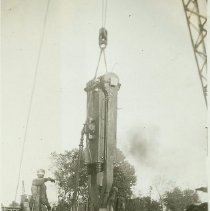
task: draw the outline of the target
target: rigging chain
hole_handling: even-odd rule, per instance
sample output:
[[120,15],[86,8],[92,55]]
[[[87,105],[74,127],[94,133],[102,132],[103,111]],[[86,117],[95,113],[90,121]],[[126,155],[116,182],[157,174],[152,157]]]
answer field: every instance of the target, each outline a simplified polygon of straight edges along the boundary
[[17,194],[19,186],[21,170],[22,166],[24,153],[26,140],[27,139],[28,129],[29,122],[31,114],[32,106],[36,84],[37,79],[38,71],[40,60],[41,54],[44,38],[45,33],[46,29],[46,26],[48,14],[50,2],[52,0],[47,0],[47,4],[45,13],[43,27],[41,37],[41,41],[39,47],[37,60],[35,68],[35,72],[34,75],[32,88],[29,103],[29,107],[26,120],[26,125],[24,135],[23,142],[20,159],[20,162],[18,174],[18,178],[16,190],[15,195],[15,200],[13,201],[16,201]]
[[76,202],[78,199],[79,184],[80,174],[81,163],[82,159],[83,148],[84,144],[83,146],[84,137],[86,129],[86,124],[84,124],[83,128],[82,128],[80,141],[78,155],[77,167],[76,171],[76,175],[75,190],[73,196],[73,202],[74,210],[76,210]]

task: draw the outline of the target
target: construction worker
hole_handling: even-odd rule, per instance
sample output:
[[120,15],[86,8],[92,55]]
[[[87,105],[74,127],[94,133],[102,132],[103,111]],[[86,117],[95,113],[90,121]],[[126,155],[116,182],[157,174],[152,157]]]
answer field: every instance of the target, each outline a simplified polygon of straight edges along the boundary
[[45,182],[49,181],[51,182],[55,182],[55,180],[51,178],[44,178],[45,172],[45,170],[43,169],[39,169],[37,172],[37,178],[32,181],[32,185],[31,189],[32,195],[30,202],[30,210],[33,211],[50,211],[51,209],[50,205],[48,201],[46,190],[46,187]]

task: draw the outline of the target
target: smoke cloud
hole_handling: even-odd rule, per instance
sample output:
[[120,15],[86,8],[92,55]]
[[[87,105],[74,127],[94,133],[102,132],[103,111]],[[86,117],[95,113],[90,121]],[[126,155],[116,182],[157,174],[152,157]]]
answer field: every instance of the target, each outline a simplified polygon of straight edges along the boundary
[[128,149],[127,147],[128,155],[130,156],[136,161],[140,164],[149,167],[154,167],[157,163],[159,151],[158,149],[159,143],[158,145],[159,130],[157,127],[153,127],[149,127],[137,128],[129,134],[128,140],[127,145],[128,143]]

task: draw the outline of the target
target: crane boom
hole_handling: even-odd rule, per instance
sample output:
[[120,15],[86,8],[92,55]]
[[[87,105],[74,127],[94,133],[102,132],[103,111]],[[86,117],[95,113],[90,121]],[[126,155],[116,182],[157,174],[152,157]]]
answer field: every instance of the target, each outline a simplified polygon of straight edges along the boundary
[[[198,71],[200,80],[202,86],[202,90],[206,106],[207,107],[207,62],[206,43],[205,45],[207,35],[207,31],[205,27],[207,21],[206,14],[202,14],[201,10],[199,7],[199,0],[182,0],[183,5],[187,22],[188,27],[195,58]],[[202,3],[206,4],[206,0],[201,0]],[[204,9],[206,10],[206,5]]]

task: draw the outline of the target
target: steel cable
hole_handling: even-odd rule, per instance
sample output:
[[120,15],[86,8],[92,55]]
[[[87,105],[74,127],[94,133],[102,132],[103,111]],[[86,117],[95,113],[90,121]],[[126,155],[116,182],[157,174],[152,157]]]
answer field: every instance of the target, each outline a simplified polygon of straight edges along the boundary
[[23,160],[24,153],[26,140],[27,140],[28,128],[30,117],[31,116],[32,104],[34,96],[35,89],[37,80],[38,70],[40,62],[41,52],[43,44],[45,32],[46,30],[46,26],[48,14],[50,2],[52,0],[47,0],[47,4],[45,12],[43,27],[41,37],[41,41],[39,46],[38,53],[37,61],[35,67],[35,71],[34,75],[32,88],[29,103],[29,107],[26,120],[26,125],[24,134],[23,143],[21,151],[20,162],[18,174],[18,178],[16,190],[15,195],[15,202],[16,200],[17,194],[19,186],[21,171]]

